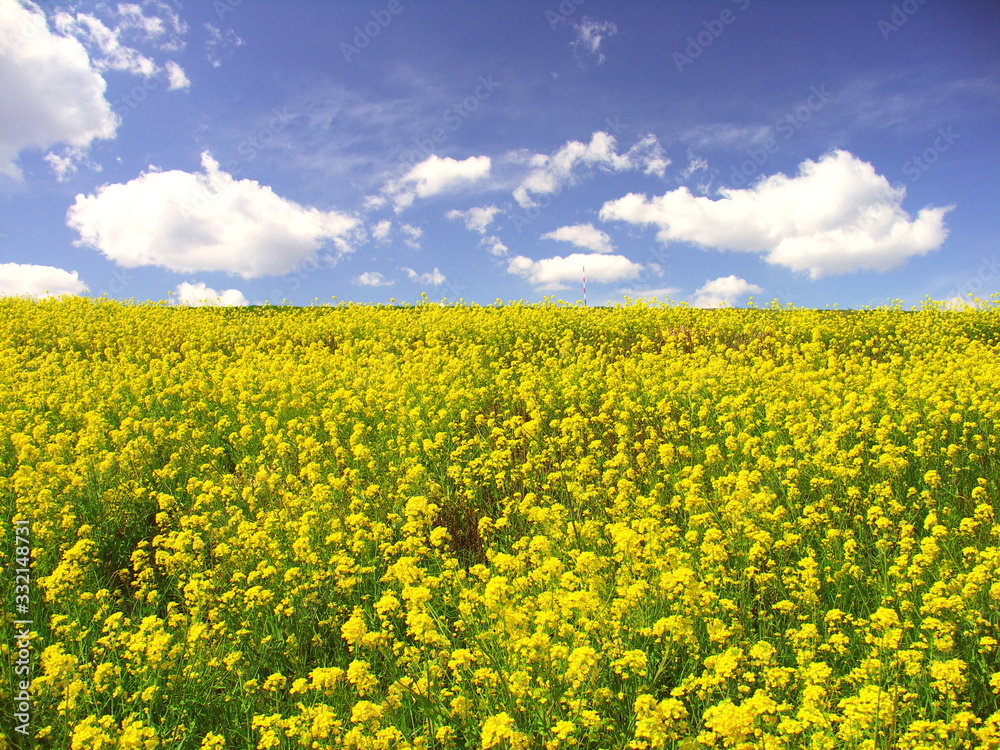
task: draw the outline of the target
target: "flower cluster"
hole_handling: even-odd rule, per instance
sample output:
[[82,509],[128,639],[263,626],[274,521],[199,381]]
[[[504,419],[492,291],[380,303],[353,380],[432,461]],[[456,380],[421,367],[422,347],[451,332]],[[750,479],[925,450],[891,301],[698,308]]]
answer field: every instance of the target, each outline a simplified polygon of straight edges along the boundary
[[[32,604],[38,657],[33,675],[35,741],[43,748],[95,748],[634,748],[1000,748],[1000,523],[997,518],[1000,477],[1000,309],[714,310],[637,305],[608,309],[559,305],[186,309],[95,300],[0,300],[0,495],[5,517],[30,520],[39,600]],[[6,524],[0,562],[9,565],[11,526]],[[10,686],[0,682],[0,701],[11,705]]]

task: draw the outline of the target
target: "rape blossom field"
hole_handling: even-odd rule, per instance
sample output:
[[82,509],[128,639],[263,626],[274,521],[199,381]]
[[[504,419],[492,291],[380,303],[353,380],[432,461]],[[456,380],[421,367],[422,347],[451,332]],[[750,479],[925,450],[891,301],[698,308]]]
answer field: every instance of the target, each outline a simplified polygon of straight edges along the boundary
[[[4,616],[1,747],[100,750],[112,748],[621,748],[1000,748],[1000,525],[996,519],[1000,478],[1000,309],[830,311],[629,306],[591,309],[566,305],[261,308],[186,308],[70,299],[0,301],[0,493],[3,505]],[[15,728],[15,620],[30,620],[30,719],[26,733]],[[27,612],[14,610],[14,586],[18,529],[30,529],[31,588]]]

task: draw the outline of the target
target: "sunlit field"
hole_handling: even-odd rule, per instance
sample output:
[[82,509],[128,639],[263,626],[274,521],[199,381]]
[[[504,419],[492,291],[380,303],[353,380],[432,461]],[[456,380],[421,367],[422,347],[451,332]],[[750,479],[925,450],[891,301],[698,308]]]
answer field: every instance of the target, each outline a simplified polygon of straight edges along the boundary
[[[2,719],[7,746],[81,750],[116,748],[1000,748],[1000,526],[997,515],[1000,474],[1000,308],[914,311],[702,310],[685,307],[478,306],[187,308],[68,299],[58,301],[0,300],[0,450],[4,583]],[[31,620],[28,734],[17,730],[18,651],[14,620]],[[30,603],[16,610],[15,573],[30,550]]]

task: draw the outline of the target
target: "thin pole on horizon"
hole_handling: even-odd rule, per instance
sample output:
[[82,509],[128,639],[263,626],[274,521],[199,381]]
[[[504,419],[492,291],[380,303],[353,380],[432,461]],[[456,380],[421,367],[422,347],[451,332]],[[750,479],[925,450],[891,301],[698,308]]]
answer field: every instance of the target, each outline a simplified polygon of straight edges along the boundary
[[586,280],[586,276],[585,265],[582,269],[583,296],[584,307],[587,307],[587,303]]

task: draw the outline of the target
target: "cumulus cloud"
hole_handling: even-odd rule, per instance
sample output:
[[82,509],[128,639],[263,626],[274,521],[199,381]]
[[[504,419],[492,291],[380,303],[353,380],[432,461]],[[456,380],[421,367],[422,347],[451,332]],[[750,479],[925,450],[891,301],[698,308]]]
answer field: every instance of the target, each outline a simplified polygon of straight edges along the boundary
[[400,230],[407,236],[404,240],[404,244],[413,249],[420,249],[420,239],[423,235],[423,231],[421,228],[408,224],[400,224]]
[[227,29],[224,33],[218,28],[209,23],[205,23],[204,27],[207,33],[205,45],[206,58],[213,67],[217,68],[221,66],[224,55],[231,53],[232,48],[244,45],[245,41],[237,35],[233,29]]
[[15,163],[19,152],[30,149],[46,149],[61,143],[85,151],[94,140],[115,138],[118,121],[105,97],[106,84],[99,72],[92,65],[86,49],[78,40],[52,33],[43,14],[34,7],[25,7],[15,0],[0,0],[0,84],[3,90],[3,105],[0,109],[0,172],[18,180],[22,174]]
[[669,163],[657,139],[651,135],[645,136],[626,153],[618,153],[616,139],[605,131],[593,132],[590,142],[569,141],[551,155],[537,154],[525,158],[530,171],[513,192],[514,198],[522,208],[535,207],[537,203],[533,196],[557,193],[567,184],[571,183],[587,170],[598,169],[609,172],[622,172],[640,169],[649,174],[662,175]]
[[709,167],[708,161],[702,157],[698,157],[689,153],[689,162],[687,167],[679,173],[679,176],[683,181],[688,179],[697,172],[702,171],[707,172]]
[[[53,20],[55,28],[65,36],[75,38],[87,48],[93,66],[100,71],[116,71],[149,78],[165,73],[169,90],[184,90],[190,88],[190,81],[181,66],[171,59],[161,66],[125,41],[133,39],[166,50],[177,51],[184,47],[183,35],[187,32],[187,27],[172,8],[157,0],[147,0],[145,9],[136,4],[119,4],[115,10],[105,4],[97,7],[109,18],[107,23],[94,14],[60,11],[55,13]],[[147,15],[151,7],[156,12]]]
[[502,213],[502,209],[493,205],[471,208],[466,211],[454,210],[449,211],[444,215],[450,220],[462,220],[468,230],[484,234],[497,215]]
[[76,271],[69,272],[55,267],[40,265],[9,263],[2,263],[0,267],[0,296],[26,296],[34,298],[40,298],[65,294],[78,295],[87,290],[84,283],[80,280]]
[[168,90],[185,90],[190,88],[191,82],[180,65],[173,61],[167,61],[165,66],[168,78]]
[[407,275],[410,280],[422,285],[427,285],[440,286],[447,278],[435,267],[432,272],[420,274],[411,268],[404,267],[400,269]]
[[626,155],[629,159],[633,169],[641,169],[644,174],[662,177],[671,162],[666,156],[661,146],[655,136],[648,134],[631,147]]
[[479,244],[487,250],[491,255],[498,256],[506,256],[508,252],[508,248],[496,235],[491,235],[482,239]]
[[100,19],[94,15],[83,13],[73,14],[61,11],[54,14],[54,26],[62,35],[76,38],[90,50],[90,57],[95,68],[101,71],[112,70],[151,78],[158,70],[157,64],[149,57],[122,43],[120,28],[110,28]]
[[364,209],[370,211],[384,207],[388,201],[383,195],[369,195],[364,197],[363,202]]
[[794,178],[778,173],[745,190],[720,189],[721,198],[694,197],[685,186],[653,198],[634,193],[604,204],[599,218],[657,227],[660,242],[681,241],[715,249],[759,253],[767,262],[808,273],[812,279],[864,270],[885,271],[901,264],[910,257],[921,255],[939,248],[948,234],[942,218],[954,207],[924,207],[913,220],[902,207],[906,188],[891,186],[886,178],[877,174],[873,166],[840,149],[823,156],[817,161],[805,160]]
[[617,27],[613,22],[605,21],[597,21],[585,16],[581,23],[572,25],[575,33],[575,37],[572,46],[577,53],[582,52],[595,57],[598,65],[602,64],[606,58],[600,51],[600,47],[604,39],[618,33]]
[[102,171],[101,166],[89,158],[88,153],[85,149],[71,146],[67,146],[57,151],[49,152],[44,156],[44,160],[55,175],[58,182],[64,182],[77,172],[80,165],[84,165],[96,172]]
[[191,306],[248,306],[248,301],[241,291],[235,289],[228,289],[221,292],[207,286],[202,282],[193,283],[183,282],[175,287],[175,304]]
[[553,231],[541,235],[541,239],[549,239],[570,243],[578,247],[586,249],[596,253],[614,253],[614,246],[608,234],[596,228],[591,223],[581,224],[561,227]]
[[643,269],[643,265],[635,263],[620,255],[597,255],[576,253],[565,257],[559,256],[537,260],[533,260],[523,256],[515,256],[508,261],[507,272],[522,277],[532,285],[543,290],[560,290],[582,282],[583,269],[586,268],[587,282],[612,283],[637,277]]
[[377,287],[386,286],[391,286],[394,282],[386,279],[380,272],[364,272],[354,279],[354,283],[361,286]]
[[372,238],[377,242],[381,243],[387,241],[391,230],[391,222],[388,220],[381,220],[372,227],[371,232]]
[[416,165],[400,179],[391,181],[383,188],[383,193],[391,199],[397,211],[410,206],[416,197],[425,198],[451,191],[478,181],[489,176],[491,167],[491,159],[487,156],[470,157],[461,161],[448,157],[431,156]]
[[730,307],[749,295],[764,292],[762,288],[734,275],[709,280],[697,290],[692,299],[692,305],[696,307]]
[[270,188],[251,180],[235,180],[206,152],[202,154],[203,173],[149,170],[128,183],[105,185],[94,195],[79,195],[67,214],[67,225],[81,234],[78,243],[94,248],[123,267],[158,266],[182,273],[224,271],[247,278],[285,274],[314,255],[329,240],[340,255],[351,251],[348,240],[359,221],[342,213],[302,206],[275,194]]
[[135,36],[145,42],[152,44],[165,51],[179,51],[186,46],[183,36],[188,32],[188,26],[168,3],[158,0],[144,0],[143,4],[133,3],[119,3],[116,7],[116,19],[118,28]]

